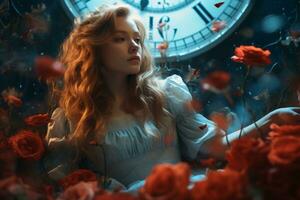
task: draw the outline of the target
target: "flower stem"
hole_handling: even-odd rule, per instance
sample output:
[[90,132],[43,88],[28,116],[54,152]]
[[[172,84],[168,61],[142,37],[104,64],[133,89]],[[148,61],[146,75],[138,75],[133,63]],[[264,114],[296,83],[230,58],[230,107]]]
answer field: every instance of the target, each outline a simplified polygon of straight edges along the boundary
[[[241,87],[242,101],[244,107],[247,107],[245,106],[246,104],[245,96],[244,92],[245,94],[245,89],[247,80],[250,73],[250,66],[247,66],[247,69],[246,74]],[[239,134],[239,137],[238,137],[240,140],[244,126],[243,123],[244,119],[242,119],[241,126]]]
[[[241,87],[242,91],[242,99],[243,105],[248,112],[250,113],[251,119],[257,130],[260,135],[261,138],[263,138],[263,134],[259,127],[258,126],[255,119],[256,118],[254,113],[253,113],[252,109],[250,109],[247,103],[244,91],[246,86],[246,83],[250,73],[252,67],[251,66],[247,66],[247,70],[244,81],[243,82],[242,89]],[[239,135],[239,139],[241,136],[243,127],[242,125],[241,130]]]

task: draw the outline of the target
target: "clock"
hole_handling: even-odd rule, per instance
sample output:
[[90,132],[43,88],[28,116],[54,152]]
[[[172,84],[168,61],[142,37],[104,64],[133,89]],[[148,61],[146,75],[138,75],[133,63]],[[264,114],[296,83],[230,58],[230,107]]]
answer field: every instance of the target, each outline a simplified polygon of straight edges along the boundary
[[135,14],[138,14],[142,19],[147,31],[147,42],[151,52],[156,61],[160,62],[161,53],[158,48],[167,41],[168,47],[166,53],[169,61],[178,61],[187,59],[200,54],[214,47],[230,35],[245,18],[253,6],[254,0],[168,0],[62,0],[64,7],[72,18],[76,17],[83,16],[97,9],[100,5],[118,3],[127,4]]

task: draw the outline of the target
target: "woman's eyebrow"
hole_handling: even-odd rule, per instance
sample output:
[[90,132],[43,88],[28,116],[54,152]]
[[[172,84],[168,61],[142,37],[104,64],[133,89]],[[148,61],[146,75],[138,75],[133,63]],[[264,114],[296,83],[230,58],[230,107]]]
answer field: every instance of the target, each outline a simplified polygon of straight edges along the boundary
[[[115,33],[116,34],[120,33],[129,35],[129,32],[128,31],[120,30],[116,30]],[[140,33],[136,31],[135,32],[131,32],[135,35],[141,36],[140,35]]]

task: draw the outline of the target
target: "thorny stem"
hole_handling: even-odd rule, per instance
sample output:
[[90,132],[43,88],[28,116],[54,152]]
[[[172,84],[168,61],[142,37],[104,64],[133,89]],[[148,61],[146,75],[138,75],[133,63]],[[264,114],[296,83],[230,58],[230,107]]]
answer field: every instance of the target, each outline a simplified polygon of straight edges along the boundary
[[288,86],[284,87],[284,88],[281,92],[279,100],[276,107],[279,107],[281,104],[283,100],[283,98],[288,90]]
[[[242,99],[243,105],[248,112],[250,113],[251,117],[251,119],[253,123],[258,131],[261,137],[262,138],[263,138],[263,134],[259,127],[258,126],[255,119],[256,118],[254,113],[253,112],[248,106],[247,102],[246,101],[245,94],[244,89],[245,91],[246,83],[248,78],[252,67],[251,66],[247,66],[247,70],[242,86],[241,91],[242,89]],[[240,128],[239,138],[241,137],[243,126],[243,124],[241,124],[241,130]]]

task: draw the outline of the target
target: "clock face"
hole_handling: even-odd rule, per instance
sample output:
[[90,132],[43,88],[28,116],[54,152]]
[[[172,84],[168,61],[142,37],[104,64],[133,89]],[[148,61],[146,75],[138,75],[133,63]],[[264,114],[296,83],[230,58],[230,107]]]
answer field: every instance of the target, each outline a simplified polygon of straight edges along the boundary
[[168,41],[167,57],[171,60],[183,60],[204,52],[215,46],[227,37],[241,22],[249,12],[253,4],[254,0],[169,0],[63,0],[65,6],[72,16],[77,17],[85,15],[97,9],[100,5],[105,4],[121,3],[129,5],[134,13],[139,15],[142,19],[146,28],[148,37],[147,41],[153,56],[159,61],[162,53],[157,49],[163,42]]

